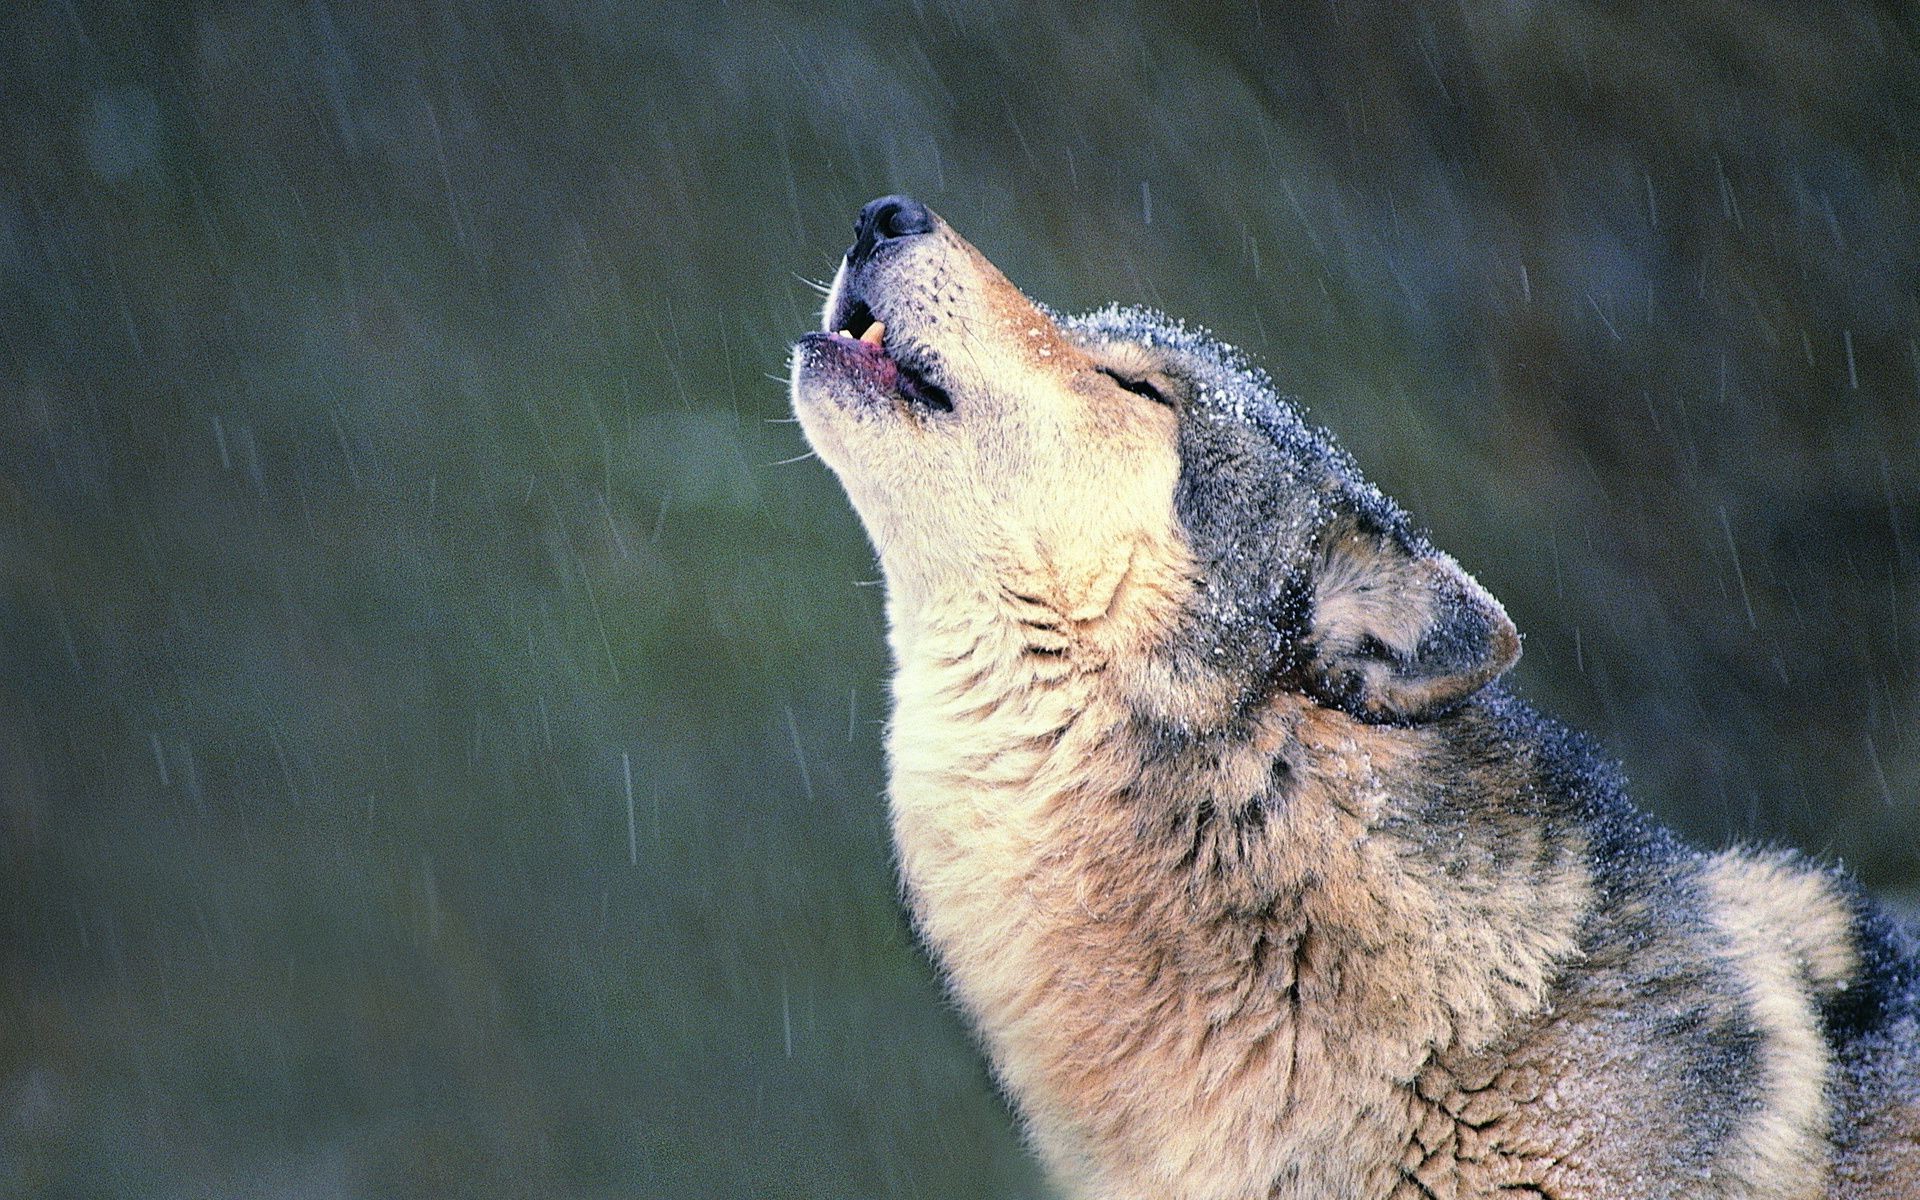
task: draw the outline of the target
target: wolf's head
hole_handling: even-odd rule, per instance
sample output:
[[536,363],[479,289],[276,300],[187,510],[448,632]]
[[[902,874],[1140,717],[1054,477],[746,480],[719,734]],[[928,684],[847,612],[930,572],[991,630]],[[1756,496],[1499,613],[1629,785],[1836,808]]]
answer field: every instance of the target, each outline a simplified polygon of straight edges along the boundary
[[1114,308],[1063,320],[1031,301],[930,209],[901,196],[867,204],[827,300],[823,332],[803,336],[792,359],[792,402],[810,442],[841,479],[879,552],[897,628],[961,609],[995,613],[1048,635],[1031,649],[1059,657],[1120,628],[1162,670],[1242,707],[1285,687],[1369,721],[1417,722],[1441,713],[1505,671],[1519,655],[1519,638],[1499,603],[1412,526],[1400,509],[1365,481],[1323,432],[1307,427],[1263,373],[1213,338],[1145,310]]

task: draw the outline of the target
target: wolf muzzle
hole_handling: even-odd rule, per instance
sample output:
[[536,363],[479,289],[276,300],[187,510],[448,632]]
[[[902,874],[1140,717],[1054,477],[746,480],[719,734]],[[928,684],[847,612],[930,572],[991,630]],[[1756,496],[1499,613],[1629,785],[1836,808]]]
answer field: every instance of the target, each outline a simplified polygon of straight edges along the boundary
[[846,253],[848,269],[859,268],[884,241],[931,232],[934,228],[933,215],[927,207],[912,198],[900,195],[887,195],[871,201],[862,208],[855,223],[856,240]]

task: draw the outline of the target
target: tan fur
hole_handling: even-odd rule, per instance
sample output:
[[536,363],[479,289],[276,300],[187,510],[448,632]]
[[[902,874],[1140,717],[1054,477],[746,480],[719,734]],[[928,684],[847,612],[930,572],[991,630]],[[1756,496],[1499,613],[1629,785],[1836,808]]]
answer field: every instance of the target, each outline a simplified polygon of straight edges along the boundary
[[[1387,647],[1402,653],[1411,653],[1432,620],[1431,604],[1425,603],[1426,590],[1413,585],[1412,577],[1421,572],[1421,563],[1391,561],[1351,534],[1337,541],[1326,555],[1323,567],[1315,582],[1316,616],[1324,624],[1349,627],[1367,627],[1378,631]],[[1400,576],[1397,586],[1384,586],[1383,573]],[[1417,603],[1405,603],[1410,595]]]
[[[1413,557],[1355,529],[1348,529],[1324,547],[1314,578],[1314,630],[1323,654],[1345,654],[1356,665],[1365,699],[1361,707],[1372,716],[1383,717],[1442,708],[1475,691],[1511,667],[1520,655],[1519,638],[1497,601],[1473,583],[1450,557],[1437,553]],[[1455,587],[1471,591],[1493,617],[1489,651],[1481,668],[1470,672],[1437,672],[1428,677],[1403,678],[1388,661],[1364,653],[1354,656],[1353,635],[1362,631],[1402,660],[1413,659],[1438,618],[1444,595]]]
[[1854,975],[1859,965],[1848,941],[1848,912],[1827,881],[1779,860],[1729,853],[1716,857],[1705,875],[1714,903],[1710,911],[1730,943],[1729,954],[1747,983],[1752,1014],[1766,1035],[1764,1070],[1770,1102],[1744,1130],[1746,1186],[1756,1191],[1768,1186],[1782,1196],[1818,1197],[1825,1192],[1829,1138],[1826,1087],[1831,1059],[1812,1003],[1816,994],[1827,993]]
[[[1326,1160],[1325,1172],[1292,1195],[1320,1195],[1319,1183],[1359,1177],[1370,1160],[1398,1161],[1407,1143],[1411,1081],[1435,1047],[1480,1050],[1513,1015],[1538,1007],[1548,983],[1540,964],[1569,956],[1585,887],[1570,868],[1546,904],[1537,895],[1486,896],[1474,922],[1454,919],[1448,881],[1422,877],[1390,841],[1368,838],[1387,801],[1376,781],[1414,752],[1403,737],[1297,701],[1274,709],[1239,759],[1219,764],[1215,791],[1222,805],[1257,794],[1274,751],[1287,742],[1314,782],[1257,849],[1276,895],[1309,871],[1331,882],[1252,932],[1219,919],[1273,902],[1274,895],[1169,895],[1162,879],[1132,872],[1136,814],[1125,800],[1136,764],[1098,634],[1138,637],[1127,625],[1151,617],[1168,588],[1158,571],[1149,604],[1121,613],[1068,656],[1086,664],[1041,682],[1020,655],[1019,617],[979,615],[903,645],[892,740],[894,829],[915,910],[1055,1172],[1088,1196],[1157,1196],[1178,1179],[1182,1196],[1256,1197],[1304,1141]],[[1496,985],[1487,968],[1505,964],[1518,982]],[[1364,954],[1369,972],[1343,972],[1341,963]]]
[[[888,740],[893,834],[913,915],[1057,1182],[1082,1200],[1436,1200],[1493,1196],[1572,1200],[1893,1200],[1920,1164],[1920,1081],[1834,1063],[1815,1007],[1859,977],[1846,906],[1827,877],[1780,858],[1726,854],[1659,877],[1659,899],[1623,888],[1601,909],[1593,848],[1570,822],[1548,829],[1525,761],[1454,753],[1428,723],[1372,723],[1283,687],[1259,695],[1164,651],[1179,622],[1210,601],[1172,500],[1180,469],[1171,412],[1120,393],[1102,369],[1144,379],[1158,368],[1144,348],[1078,345],[942,222],[872,295],[876,313],[970,383],[955,421],[850,401],[795,368],[794,401],[809,438],[846,484],[887,569],[895,709]],[[1357,532],[1325,552],[1312,603],[1325,630],[1363,631],[1404,663],[1431,629],[1444,587],[1490,606],[1475,673],[1394,681],[1407,711],[1458,700],[1513,663],[1519,642],[1503,612],[1444,555],[1399,559]],[[1749,1080],[1703,1079],[1702,1043],[1753,1069]],[[1863,1121],[1836,1159],[1828,1120],[1836,1099]],[[1664,987],[1674,1030],[1650,1025],[1644,991]],[[1493,738],[1466,719],[1445,736]],[[1685,1146],[1705,1147],[1684,1165],[1662,1160]],[[1184,731],[1158,746],[1151,729]]]

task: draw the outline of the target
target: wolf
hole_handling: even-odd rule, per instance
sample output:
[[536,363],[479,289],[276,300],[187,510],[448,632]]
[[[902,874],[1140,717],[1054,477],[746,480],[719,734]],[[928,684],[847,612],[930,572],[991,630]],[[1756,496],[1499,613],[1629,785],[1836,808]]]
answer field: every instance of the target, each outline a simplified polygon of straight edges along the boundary
[[1689,849],[1633,808],[1614,769],[1584,739],[1529,709],[1502,681],[1522,643],[1504,608],[1278,393],[1268,374],[1206,333],[1145,310],[1115,307],[1067,319],[1032,301],[924,204],[896,195],[867,204],[829,292],[822,331],[802,336],[792,354],[791,401],[808,440],[842,483],[882,563],[894,676],[888,809],[911,917],[1058,1188],[1085,1200],[1602,1200],[1666,1198],[1888,1200],[1920,1196],[1920,967],[1911,938],[1840,874],[1786,853]]

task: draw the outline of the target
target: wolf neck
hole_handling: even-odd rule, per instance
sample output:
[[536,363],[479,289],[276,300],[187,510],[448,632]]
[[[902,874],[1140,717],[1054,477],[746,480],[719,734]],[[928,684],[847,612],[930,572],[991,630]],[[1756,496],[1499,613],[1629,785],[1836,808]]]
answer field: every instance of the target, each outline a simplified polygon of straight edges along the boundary
[[[1212,1161],[1224,1194],[1298,1164],[1234,1159],[1221,1145],[1253,1145],[1248,1124],[1285,1120],[1320,1153],[1312,1172],[1335,1194],[1352,1180],[1343,1173],[1401,1135],[1390,1125],[1407,1083],[1437,1051],[1474,1052],[1541,1004],[1556,965],[1571,955],[1588,897],[1576,847],[1490,847],[1507,832],[1459,813],[1447,848],[1422,846],[1409,778],[1446,751],[1445,739],[1361,725],[1303,702],[1283,702],[1236,734],[1169,748],[1141,726],[1118,669],[1095,647],[1047,648],[1033,616],[999,602],[988,618],[895,620],[895,715],[889,743],[893,829],[914,916],[1050,1160],[1116,1195]],[[1447,890],[1484,897],[1471,946],[1444,941],[1430,919]]]

